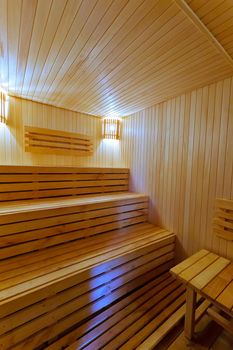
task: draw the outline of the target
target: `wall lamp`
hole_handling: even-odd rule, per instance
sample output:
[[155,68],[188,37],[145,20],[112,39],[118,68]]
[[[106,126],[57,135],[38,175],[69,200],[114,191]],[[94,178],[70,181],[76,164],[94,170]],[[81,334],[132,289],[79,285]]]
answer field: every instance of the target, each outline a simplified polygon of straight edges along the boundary
[[7,110],[8,96],[6,92],[2,89],[0,87],[0,123],[6,123],[7,114]]
[[103,138],[106,139],[110,139],[119,140],[120,138],[121,120],[118,118],[104,118],[103,121]]

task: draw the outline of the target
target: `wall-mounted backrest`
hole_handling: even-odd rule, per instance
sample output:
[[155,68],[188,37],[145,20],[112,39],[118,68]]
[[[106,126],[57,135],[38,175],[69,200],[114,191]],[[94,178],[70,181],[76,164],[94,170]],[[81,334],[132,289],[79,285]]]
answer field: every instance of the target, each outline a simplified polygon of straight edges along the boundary
[[216,208],[214,220],[214,232],[217,236],[230,241],[233,241],[233,200],[220,199],[216,199],[216,201],[215,208]]
[[92,155],[93,151],[93,144],[92,139],[88,135],[78,134],[74,133],[48,129],[32,127],[25,126],[25,151],[28,152],[48,154],[60,154],[80,156],[87,156]]
[[121,168],[86,168],[64,167],[50,167],[28,166],[0,166],[0,202],[9,201],[15,201],[29,199],[51,198],[58,197],[65,197],[92,194],[109,193],[128,190],[129,174],[129,169]]

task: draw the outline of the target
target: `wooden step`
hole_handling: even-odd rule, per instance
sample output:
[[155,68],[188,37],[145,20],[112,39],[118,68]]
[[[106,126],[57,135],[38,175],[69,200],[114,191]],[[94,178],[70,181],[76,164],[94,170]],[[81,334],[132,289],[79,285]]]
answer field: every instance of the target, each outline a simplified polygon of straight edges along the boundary
[[[174,253],[174,235],[167,231],[157,228],[150,224],[140,224],[126,229],[119,230],[100,235],[98,239],[91,238],[91,242],[87,239],[85,248],[76,246],[73,251],[68,250],[65,262],[59,251],[43,256],[38,253],[34,258],[34,253],[23,261],[21,259],[21,266],[17,266],[20,261],[19,257],[15,265],[13,259],[9,265],[5,263],[1,265],[4,272],[1,283],[0,300],[0,346],[4,349],[33,349],[58,336],[71,327],[85,320],[126,296],[133,291],[145,285],[170,268],[173,263]],[[75,252],[77,248],[75,260],[68,255]],[[105,242],[106,246],[100,247]],[[66,254],[65,249],[62,254]]]
[[[105,349],[150,350],[154,349],[164,338],[174,328],[184,319],[186,307],[185,298],[185,290],[179,282],[175,282],[171,275],[166,272],[155,279],[116,303],[78,327],[46,346],[46,350],[59,350],[64,348],[68,350],[85,349]],[[202,298],[199,294],[197,299],[198,305],[195,319],[198,323],[211,304]]]
[[148,197],[143,195],[130,193],[84,198],[51,201],[33,202],[27,203],[16,207],[13,205],[9,208],[1,208],[0,215],[0,250],[1,248],[0,260],[26,253],[45,249],[54,246],[65,244],[74,243],[80,239],[104,233],[112,230],[119,229],[147,221],[148,203]]
[[[156,346],[162,341],[165,336],[171,332],[182,319],[184,319],[186,310],[186,303],[179,308],[174,312],[156,329],[137,347],[137,350],[150,350],[155,349]],[[199,295],[197,297],[198,306],[196,310],[195,317],[195,322],[198,323],[205,313],[211,304]]]
[[[116,230],[87,239],[77,241],[77,243],[71,242],[69,244],[57,246],[28,254],[14,258],[3,260],[0,264],[0,301],[5,299],[5,295],[9,297],[12,293],[13,288],[22,284],[24,292],[27,288],[27,284],[30,289],[34,286],[38,286],[46,280],[52,280],[63,277],[70,273],[77,272],[97,264],[133,251],[142,247],[150,246],[147,249],[153,251],[153,242],[158,247],[162,247],[171,244],[170,248],[163,248],[164,253],[172,252],[174,248],[174,235],[170,232],[160,228],[155,227],[150,224],[142,224],[120,230]],[[43,276],[41,283],[39,276]],[[35,282],[31,281],[36,278]],[[8,292],[3,291],[8,290]]]
[[[54,168],[42,167],[0,167],[0,199],[1,203],[0,214],[0,349],[32,349],[43,348],[74,328],[86,322],[119,302],[130,308],[130,294],[136,300],[140,295],[143,299],[149,290],[163,306],[163,291],[159,285],[160,281],[173,293],[162,275],[173,265],[175,242],[174,234],[147,222],[148,208],[148,196],[127,192],[129,169]],[[171,286],[175,286],[178,282],[171,281]],[[156,292],[160,293],[158,299]]]
[[104,194],[106,195],[98,194],[81,196],[77,197],[55,198],[50,198],[27,200],[23,200],[11,202],[7,202],[1,203],[0,210],[0,223],[3,220],[5,215],[12,214],[18,214],[22,213],[26,214],[31,211],[35,212],[35,216],[37,212],[41,212],[44,210],[49,210],[62,208],[77,207],[81,207],[87,205],[94,205],[90,208],[98,207],[99,203],[121,203],[121,201],[130,201],[135,199],[139,199],[146,198],[148,201],[148,196],[140,193],[128,192],[118,192],[120,193]]
[[125,349],[129,350],[137,348],[143,341],[150,334],[173,315],[174,313],[178,312],[180,317],[184,317],[185,294],[184,287],[172,277],[168,273],[164,273],[123,299],[111,306],[106,310],[86,322],[51,344],[45,349],[50,350],[57,350],[64,347],[69,350],[78,349]]

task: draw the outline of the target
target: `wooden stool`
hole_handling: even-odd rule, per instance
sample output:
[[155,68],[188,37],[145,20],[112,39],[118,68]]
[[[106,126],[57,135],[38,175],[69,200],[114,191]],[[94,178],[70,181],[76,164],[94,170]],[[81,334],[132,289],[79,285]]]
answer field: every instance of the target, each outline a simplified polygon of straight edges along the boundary
[[195,325],[195,316],[196,296],[198,292],[209,301],[210,301],[213,306],[208,308],[207,311],[208,315],[212,318],[226,330],[233,334],[233,325],[231,319],[233,315],[233,262],[206,250],[202,250],[182,262],[171,269],[171,273],[183,282],[186,286],[186,306],[185,329],[185,336],[191,340],[193,336]]

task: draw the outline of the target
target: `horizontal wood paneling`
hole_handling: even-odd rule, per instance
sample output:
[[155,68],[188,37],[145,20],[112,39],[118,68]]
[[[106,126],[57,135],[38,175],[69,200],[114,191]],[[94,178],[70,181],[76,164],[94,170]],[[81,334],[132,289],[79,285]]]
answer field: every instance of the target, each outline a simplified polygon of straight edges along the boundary
[[[18,96],[41,102],[91,114],[107,116],[117,115],[122,116],[127,115],[185,92],[189,89],[193,89],[232,75],[233,67],[226,59],[225,55],[216,48],[212,41],[203,34],[173,0],[49,0],[45,1],[35,0],[0,0],[0,20],[1,42],[0,69],[1,83],[5,89]],[[229,13],[233,10],[232,2],[224,1],[229,3],[228,7]],[[229,25],[229,17],[223,16],[227,23],[226,30]],[[230,32],[226,40],[233,39]]]
[[233,244],[217,237],[213,232],[213,221],[215,198],[233,199],[233,77],[225,80],[177,97],[135,114],[123,120],[122,152],[126,165],[131,171],[131,189],[147,193],[150,197],[150,220],[172,230],[178,235],[179,243],[177,248],[180,257],[193,253],[203,247],[213,250],[220,254],[233,258]]
[[[17,98],[9,97],[9,109],[7,125],[0,125],[0,164],[17,165],[35,165],[58,166],[85,166],[108,167],[121,167],[122,165],[120,160],[119,141],[102,140],[102,120],[99,118],[46,105]],[[78,156],[29,153],[24,151],[24,125],[78,133],[85,134],[93,138],[93,156]]]

